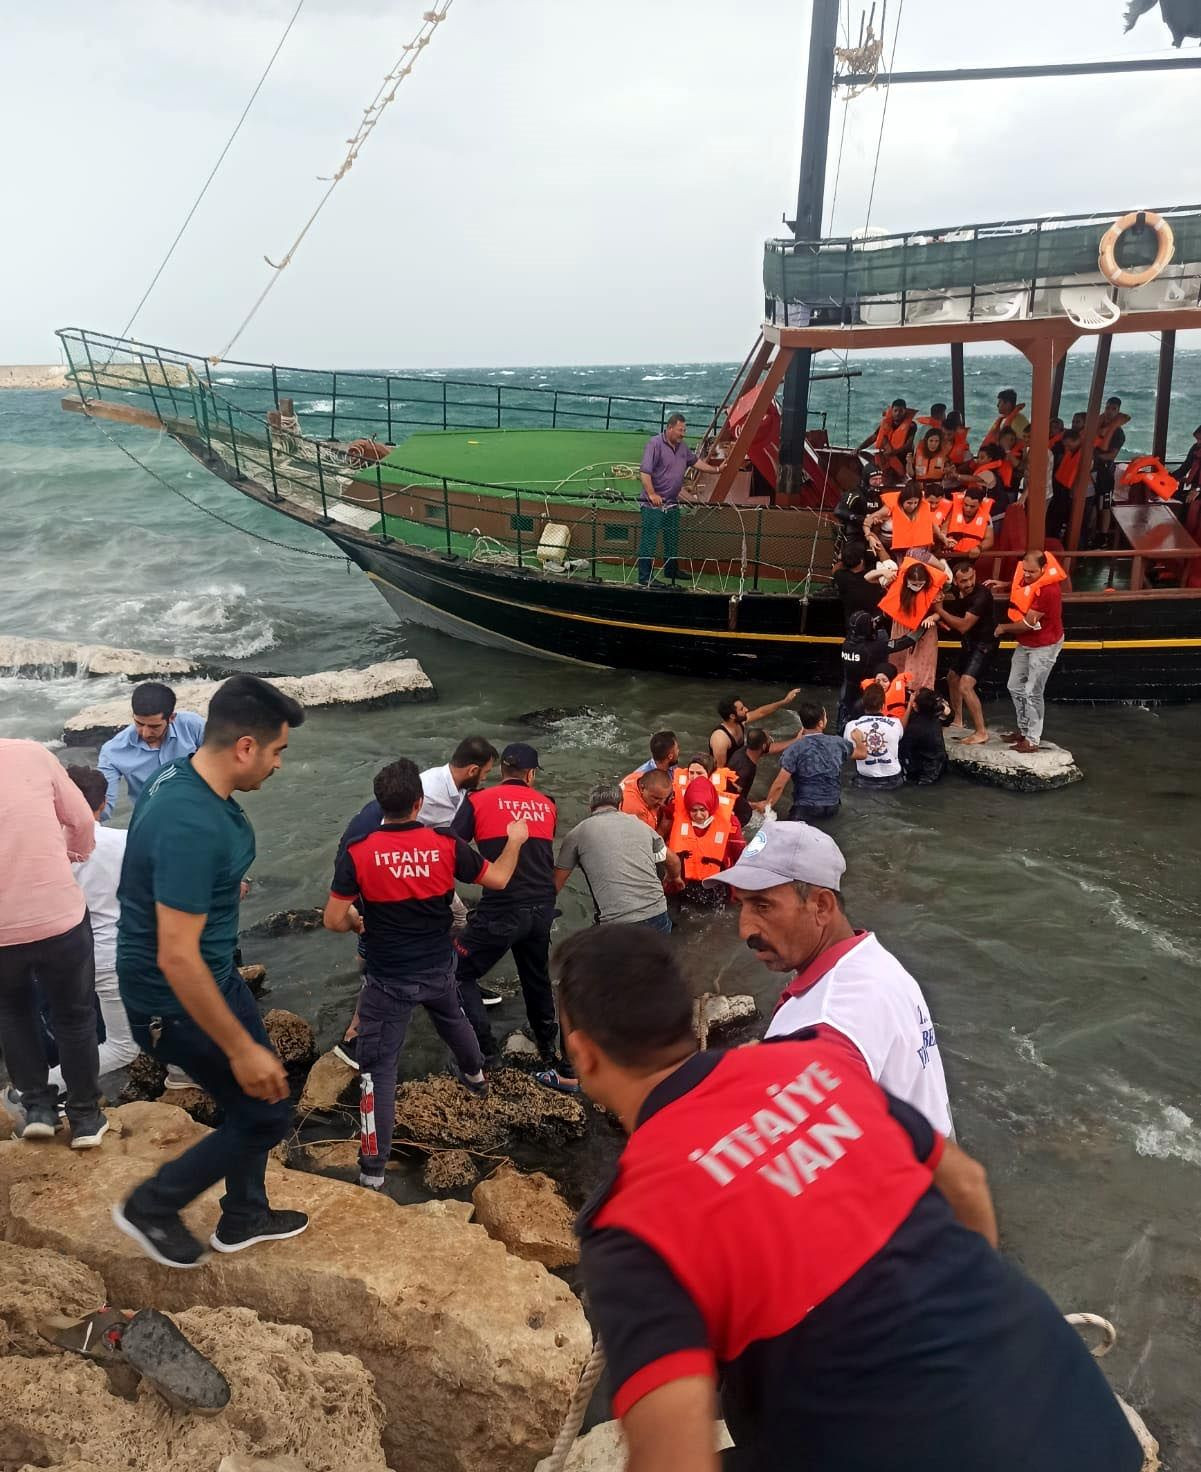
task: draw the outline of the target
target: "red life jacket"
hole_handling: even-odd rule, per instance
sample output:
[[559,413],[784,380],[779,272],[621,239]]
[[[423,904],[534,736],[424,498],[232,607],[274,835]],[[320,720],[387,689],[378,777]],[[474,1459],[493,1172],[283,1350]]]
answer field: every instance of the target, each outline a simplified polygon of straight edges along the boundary
[[882,452],[889,450],[896,452],[903,451],[908,440],[913,426],[914,414],[912,410],[907,409],[899,425],[893,425],[890,407],[883,412],[875,441],[875,450]]
[[1048,436],[1048,448],[1052,449],[1064,440],[1065,431],[1060,431]]
[[1024,619],[1040,589],[1066,579],[1067,574],[1053,554],[1048,552],[1046,565],[1036,582],[1024,584],[1021,562],[1015,569],[1009,600],[1008,617],[1010,622],[1018,623]]
[[[896,577],[879,604],[879,610],[908,629],[916,631],[927,616],[938,594],[947,581],[947,574],[937,565],[921,562],[912,557],[905,557],[902,561]],[[908,573],[914,566],[924,566],[930,574],[930,584],[917,595],[908,611],[901,604],[901,593]]]
[[[913,675],[908,671],[902,671],[890,681],[885,690],[883,714],[890,717],[899,718],[903,716],[908,705],[908,697],[913,681]],[[861,680],[861,689],[866,690],[878,681],[874,679]]]
[[899,492],[885,492],[880,499],[890,508],[892,515],[891,547],[894,552],[907,550],[914,547],[932,547],[935,537],[935,525],[933,513],[923,499],[916,516],[911,519],[900,508]]
[[952,498],[952,509],[945,525],[946,534],[952,541],[952,550],[958,552],[970,551],[982,544],[991,525],[990,513],[994,503],[991,498],[984,498],[980,502],[975,516],[969,520],[964,513],[964,496],[961,492]]

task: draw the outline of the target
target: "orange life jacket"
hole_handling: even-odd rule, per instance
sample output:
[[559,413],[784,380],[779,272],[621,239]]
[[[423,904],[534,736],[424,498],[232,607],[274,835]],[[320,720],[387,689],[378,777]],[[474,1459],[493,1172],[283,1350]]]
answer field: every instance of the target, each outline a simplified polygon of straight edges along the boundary
[[1143,456],[1131,461],[1124,472],[1121,483],[1126,486],[1141,485],[1150,489],[1157,495],[1166,500],[1174,496],[1179,486],[1178,480],[1168,472],[1162,461],[1153,456]]
[[1052,449],[1064,440],[1065,431],[1060,431],[1048,436],[1048,448]]
[[[916,630],[929,612],[938,594],[947,581],[947,574],[937,565],[922,562],[912,557],[905,557],[902,561],[896,577],[879,604],[879,611],[911,630]],[[931,579],[929,585],[915,597],[914,603],[908,611],[902,608],[901,593],[908,573],[914,566],[926,567]]]
[[935,525],[933,513],[923,499],[916,516],[910,520],[900,508],[899,492],[884,492],[881,501],[890,508],[892,517],[891,547],[894,552],[907,550],[914,547],[929,547],[933,545]]
[[1054,473],[1054,482],[1067,489],[1073,490],[1076,482],[1082,451],[1078,448],[1074,450],[1065,450]]
[[1014,463],[1009,458],[991,460],[976,466],[974,473],[978,474],[984,471],[993,471],[1006,489],[1011,489],[1013,481]]
[[914,412],[907,409],[899,425],[893,425],[890,408],[884,410],[875,440],[875,449],[882,452],[889,450],[896,452],[903,451],[908,441],[913,426]]
[[914,478],[920,482],[941,482],[946,468],[946,455],[942,452],[928,457],[919,445],[913,451],[914,471]]
[[[719,795],[731,790],[735,792],[739,790],[737,775],[732,769],[723,767],[716,770],[706,778],[713,784]],[[685,790],[690,782],[697,779],[689,775],[687,767],[679,766],[673,775],[674,789],[677,810],[681,809]]]
[[[898,719],[903,716],[908,705],[908,695],[913,682],[913,677],[909,671],[902,671],[890,681],[885,690],[883,714]],[[861,689],[866,690],[878,681],[872,679],[861,680]]]
[[682,857],[683,880],[701,880],[717,873],[722,869],[732,831],[734,797],[727,793],[718,793],[718,811],[704,832],[696,830],[683,803],[683,793],[679,792],[677,798],[675,815],[667,847]]
[[996,418],[982,442],[982,446],[996,441],[997,437],[1003,429],[1012,427],[1014,421],[1025,406],[1024,402],[1020,402],[1015,405],[1014,409]]
[[942,527],[951,512],[953,503],[952,498],[944,495],[935,506],[927,498],[926,503],[931,510],[936,525]]
[[971,459],[971,452],[967,429],[963,427],[954,430],[948,457],[951,464],[957,467],[964,465]]
[[1024,584],[1021,562],[1015,569],[1010,591],[1008,617],[1010,622],[1021,622],[1029,610],[1039,590],[1044,587],[1060,582],[1066,578],[1066,572],[1053,554],[1048,552],[1046,565],[1039,577],[1034,583]]
[[952,539],[952,550],[956,552],[968,552],[982,544],[991,526],[990,512],[994,503],[991,498],[982,498],[974,518],[968,519],[964,511],[964,494],[958,493],[952,499],[952,508],[944,528],[948,537]]
[[1124,414],[1119,414],[1113,421],[1106,425],[1099,426],[1099,431],[1095,441],[1095,449],[1102,453],[1108,453],[1111,448],[1111,442],[1116,431],[1129,422],[1131,416]]
[[942,430],[944,427],[944,422],[929,416],[918,416],[916,420],[917,424],[930,428],[936,428]]

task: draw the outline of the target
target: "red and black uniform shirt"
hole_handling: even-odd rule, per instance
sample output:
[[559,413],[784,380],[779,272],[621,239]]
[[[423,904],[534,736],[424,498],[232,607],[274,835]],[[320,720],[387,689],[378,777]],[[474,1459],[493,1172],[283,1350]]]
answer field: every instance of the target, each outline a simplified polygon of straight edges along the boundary
[[357,900],[364,921],[363,952],[368,973],[384,980],[396,980],[451,964],[453,954],[450,937],[455,882],[477,883],[489,865],[468,844],[446,832],[410,822],[381,825],[359,834],[349,831],[337,857],[331,891],[336,898]]
[[606,1347],[615,1413],[622,1415],[659,1386],[694,1375],[718,1378],[726,1422],[748,1468],[832,1472],[1057,1472],[1072,1466],[1095,1472],[1138,1472],[1142,1455],[1106,1382],[1078,1335],[1047,1297],[955,1218],[931,1178],[945,1143],[918,1112],[879,1089],[844,1043],[814,1028],[755,1048],[697,1054],[651,1091],[614,1175],[581,1214],[582,1270],[593,1322]]
[[516,779],[468,793],[447,830],[464,841],[472,841],[489,861],[499,858],[507,843],[508,824],[520,820],[528,824],[530,837],[521,849],[515,873],[505,889],[485,892],[479,907],[484,910],[522,905],[540,905],[554,902],[556,895],[554,880],[554,843],[557,815],[554,799]]

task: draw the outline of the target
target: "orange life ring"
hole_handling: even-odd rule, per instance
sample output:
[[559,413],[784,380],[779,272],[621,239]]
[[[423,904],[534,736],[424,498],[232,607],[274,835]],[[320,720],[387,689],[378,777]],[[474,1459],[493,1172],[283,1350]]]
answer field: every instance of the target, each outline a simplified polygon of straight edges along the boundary
[[[1100,271],[1111,284],[1125,289],[1144,285],[1155,279],[1172,259],[1174,252],[1174,236],[1170,226],[1160,215],[1152,211],[1135,211],[1120,217],[1105,233],[1100,241],[1098,262]],[[1121,268],[1116,261],[1115,251],[1119,238],[1138,223],[1149,225],[1156,233],[1158,244],[1156,257],[1152,264],[1139,272]]]

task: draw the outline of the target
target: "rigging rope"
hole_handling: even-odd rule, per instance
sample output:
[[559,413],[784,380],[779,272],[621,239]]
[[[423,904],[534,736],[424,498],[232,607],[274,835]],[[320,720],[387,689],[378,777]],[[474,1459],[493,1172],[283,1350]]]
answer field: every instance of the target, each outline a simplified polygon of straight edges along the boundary
[[[298,0],[296,7],[254,88],[242,112],[203,185],[191,206],[163,259],[125,326],[119,336],[123,339],[128,337],[129,332],[168,264],[243,125],[258,95],[303,7],[305,0]],[[117,349],[115,345],[108,356],[110,364]]]
[[904,0],[900,0],[894,32],[892,50],[889,63],[889,81],[885,84],[884,99],[879,132],[863,233],[866,240],[869,228],[876,187],[882,145],[888,108],[891,92],[891,75],[895,67],[895,60],[904,7]]
[[218,353],[210,357],[209,362],[216,365],[226,357],[261,307],[338,185],[351,168],[387,106],[391,104],[401,83],[410,74],[417,59],[450,9],[453,0],[436,0],[434,7],[424,12],[422,24],[413,39],[405,45],[400,56],[385,76],[369,106],[363,110],[363,116],[353,136],[347,140],[347,151],[339,168],[328,180],[328,187],[281,260],[277,263],[264,256],[273,274],[230,339]]

